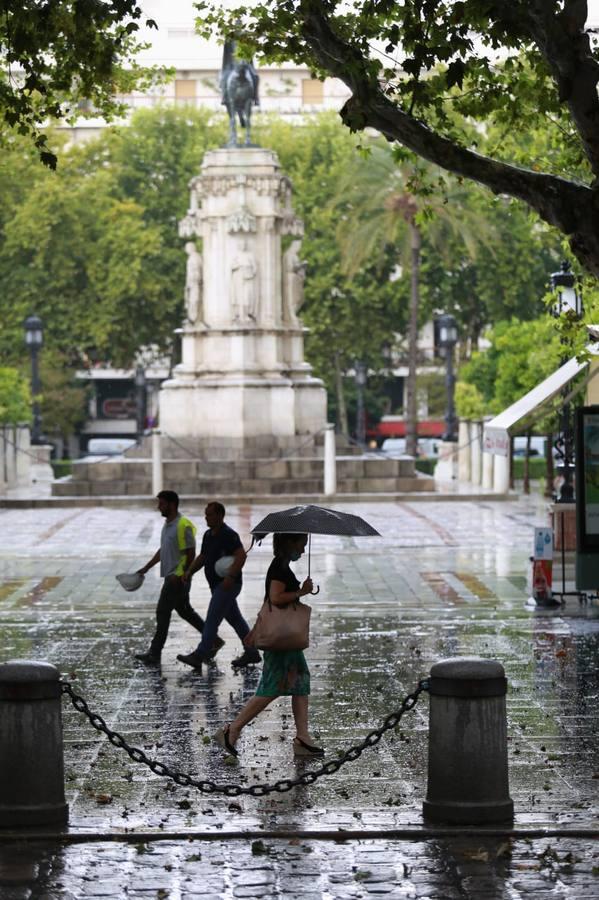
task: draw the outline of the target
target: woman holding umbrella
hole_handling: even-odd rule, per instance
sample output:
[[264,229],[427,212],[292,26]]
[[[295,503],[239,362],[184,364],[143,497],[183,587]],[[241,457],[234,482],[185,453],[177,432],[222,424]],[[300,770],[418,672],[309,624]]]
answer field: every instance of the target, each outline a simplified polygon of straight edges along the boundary
[[[230,723],[217,731],[214,738],[231,755],[237,757],[236,745],[242,730],[249,723],[275,699],[282,696],[291,696],[296,732],[293,744],[295,756],[324,756],[323,748],[316,746],[308,730],[308,703],[310,691],[310,675],[303,651],[299,650],[265,650],[264,655],[263,673],[255,695]],[[306,547],[307,535],[295,533],[274,533],[273,538],[274,558],[266,574],[265,595],[275,607],[283,607],[299,601],[302,596],[312,593],[313,585],[311,578],[306,578],[301,586],[289,564],[300,559]]]

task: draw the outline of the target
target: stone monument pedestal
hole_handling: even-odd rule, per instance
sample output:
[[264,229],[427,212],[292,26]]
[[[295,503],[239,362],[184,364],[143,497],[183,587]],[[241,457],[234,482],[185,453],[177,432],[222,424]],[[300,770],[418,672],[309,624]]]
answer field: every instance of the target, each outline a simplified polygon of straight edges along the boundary
[[265,444],[287,446],[296,438],[318,433],[326,425],[326,394],[322,381],[313,377],[311,368],[304,360],[304,329],[297,315],[303,300],[304,265],[298,255],[304,226],[291,209],[291,182],[281,172],[275,152],[253,147],[220,149],[205,153],[200,175],[192,180],[190,209],[180,224],[180,236],[187,238],[186,321],[182,329],[182,359],[171,379],[164,383],[160,394],[160,429],[165,436],[232,450]]

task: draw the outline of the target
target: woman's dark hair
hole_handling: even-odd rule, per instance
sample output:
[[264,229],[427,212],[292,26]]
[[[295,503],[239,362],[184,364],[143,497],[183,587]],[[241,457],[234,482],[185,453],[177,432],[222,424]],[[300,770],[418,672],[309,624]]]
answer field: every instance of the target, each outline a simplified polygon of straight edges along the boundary
[[300,533],[275,533],[273,536],[273,552],[276,557],[281,557],[285,558],[289,556],[289,550],[291,545],[301,539],[307,540],[307,535]]

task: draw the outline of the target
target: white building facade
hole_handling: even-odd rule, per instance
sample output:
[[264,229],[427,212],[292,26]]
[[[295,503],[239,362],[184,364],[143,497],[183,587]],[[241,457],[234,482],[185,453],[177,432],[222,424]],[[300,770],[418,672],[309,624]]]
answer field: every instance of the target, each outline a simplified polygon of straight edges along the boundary
[[[169,105],[201,107],[218,112],[223,111],[219,82],[219,74],[222,63],[222,46],[215,41],[205,41],[196,34],[195,23],[197,16],[192,0],[140,0],[146,17],[157,22],[158,29],[141,28],[140,40],[151,45],[138,55],[140,65],[164,67],[174,70],[174,77],[146,91],[134,91],[130,94],[118,96],[132,112],[165,104]],[[349,96],[348,88],[338,79],[328,78],[323,81],[313,78],[308,68],[289,63],[262,66],[255,62],[260,78],[260,110],[300,119],[305,115],[327,109],[338,110]],[[78,119],[74,125],[64,126],[74,143],[98,134],[107,124],[102,118]]]

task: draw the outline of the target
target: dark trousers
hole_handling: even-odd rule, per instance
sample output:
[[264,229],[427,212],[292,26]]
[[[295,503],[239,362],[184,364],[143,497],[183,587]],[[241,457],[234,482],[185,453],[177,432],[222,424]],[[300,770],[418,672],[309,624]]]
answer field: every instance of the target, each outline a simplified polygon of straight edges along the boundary
[[237,601],[237,597],[241,589],[241,584],[234,584],[231,589],[225,590],[220,582],[213,588],[201,641],[198,645],[195,652],[202,654],[208,653],[213,646],[221,623],[223,619],[229,623],[241,640],[249,633],[250,628],[240,611]]
[[189,598],[189,583],[184,584],[176,575],[165,578],[156,609],[156,631],[150,646],[150,652],[159,657],[168,635],[172,612],[175,610],[179,616],[199,631],[203,631],[204,621],[191,606]]

